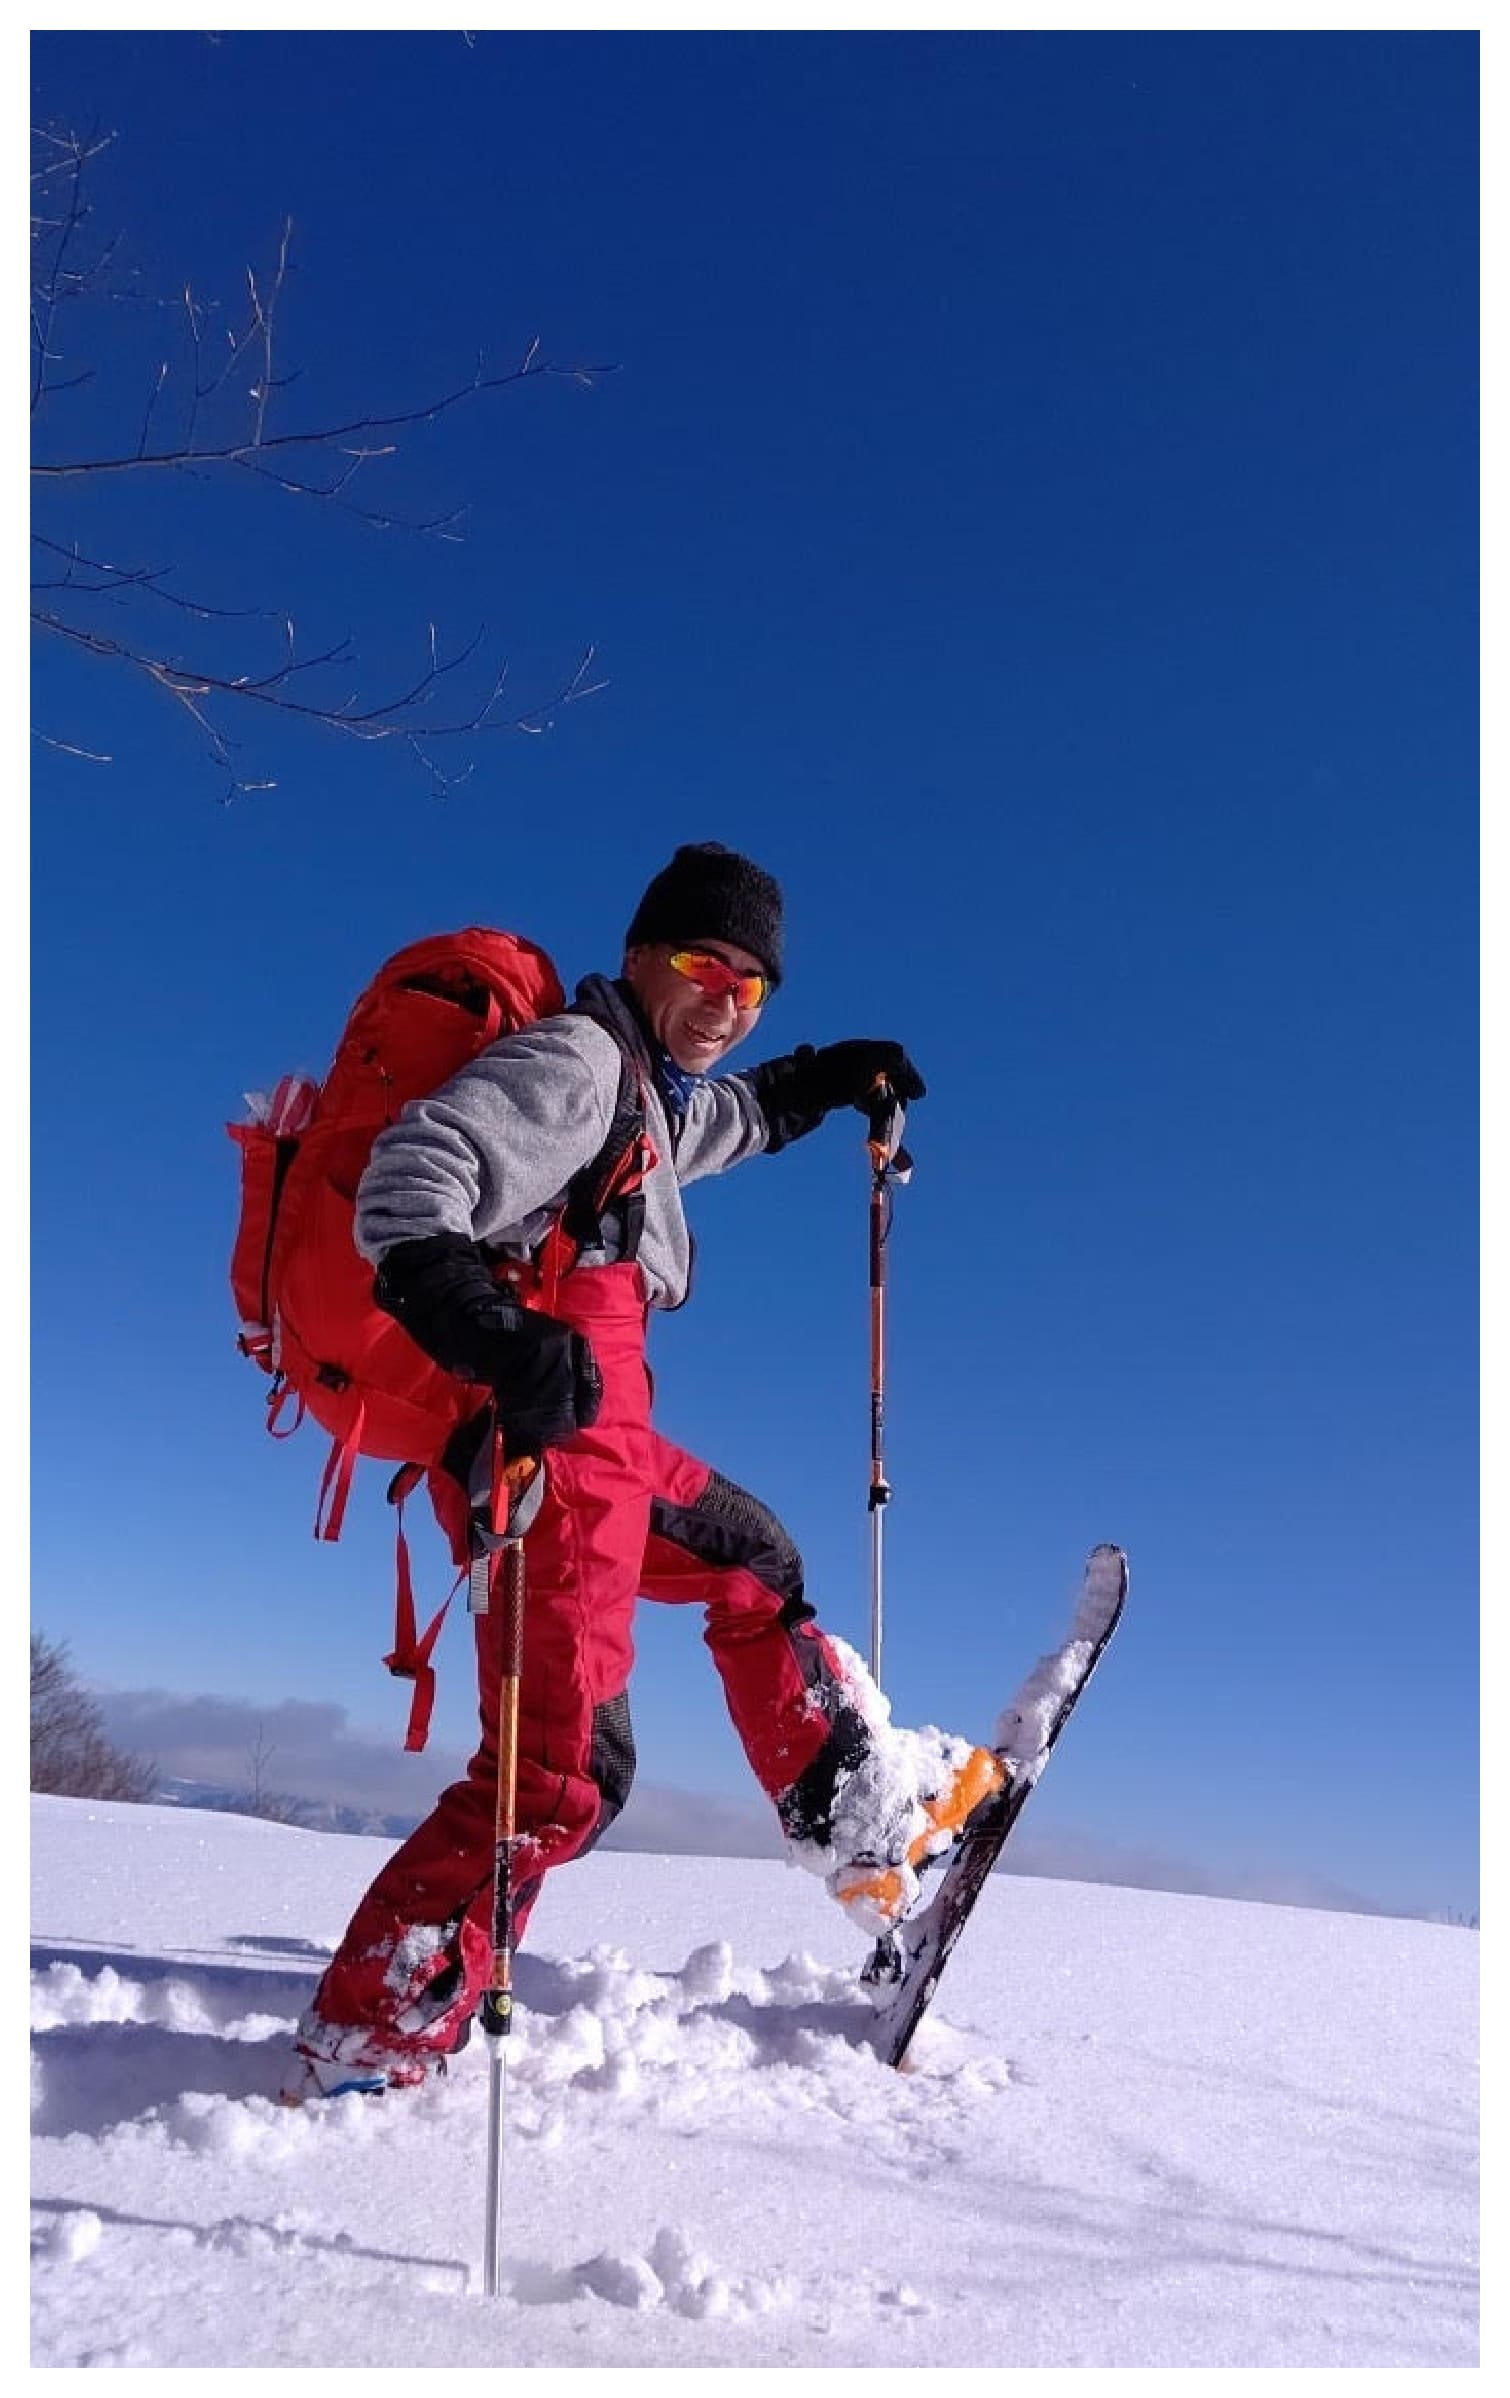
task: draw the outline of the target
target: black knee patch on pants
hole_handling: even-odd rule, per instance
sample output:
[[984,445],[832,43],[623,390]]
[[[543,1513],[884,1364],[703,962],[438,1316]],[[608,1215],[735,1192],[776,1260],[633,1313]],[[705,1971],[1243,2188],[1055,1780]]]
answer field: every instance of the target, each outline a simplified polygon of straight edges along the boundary
[[715,1470],[695,1505],[685,1506],[658,1499],[652,1503],[651,1529],[708,1565],[743,1568],[783,1599],[788,1622],[804,1621],[814,1613],[804,1600],[804,1565],[799,1551],[773,1510]]
[[593,1711],[589,1773],[600,1794],[599,1816],[582,1854],[598,1841],[621,1812],[632,1787],[636,1764],[636,1754],[627,1692],[600,1704]]

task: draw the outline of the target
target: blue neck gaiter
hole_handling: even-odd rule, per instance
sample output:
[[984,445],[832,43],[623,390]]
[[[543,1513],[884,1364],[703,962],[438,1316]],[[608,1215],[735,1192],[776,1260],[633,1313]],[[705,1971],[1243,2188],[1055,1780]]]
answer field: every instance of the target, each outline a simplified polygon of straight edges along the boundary
[[658,1059],[658,1076],[676,1114],[685,1117],[692,1095],[705,1078],[700,1073],[680,1068],[665,1050],[661,1048]]

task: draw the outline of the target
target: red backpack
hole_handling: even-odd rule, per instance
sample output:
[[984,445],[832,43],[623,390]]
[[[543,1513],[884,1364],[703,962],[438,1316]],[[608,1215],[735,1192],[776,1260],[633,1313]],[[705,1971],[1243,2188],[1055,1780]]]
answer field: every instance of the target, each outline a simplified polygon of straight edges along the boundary
[[[454,1435],[490,1404],[491,1391],[461,1382],[430,1359],[373,1297],[373,1268],[354,1246],[354,1196],[374,1140],[409,1101],[433,1091],[502,1035],[565,1008],[565,994],[551,961],[540,948],[512,933],[473,928],[413,943],[386,961],[353,1008],[324,1084],[286,1076],[268,1096],[253,1099],[253,1120],[226,1127],[241,1151],[241,1209],[230,1269],[242,1351],[269,1373],[268,1430],[286,1438],[308,1414],[332,1437],[313,1526],[316,1538],[338,1539],[358,1455],[400,1463],[387,1494],[398,1510],[398,1621],[388,1670],[417,1684],[405,1746],[423,1748],[435,1693],[431,1655],[451,1599],[419,1636],[401,1511],[406,1497],[426,1477],[461,1577],[469,1563],[465,1508],[441,1461]],[[636,1189],[643,1175],[643,1101],[636,1072],[626,1056],[618,1105],[605,1149],[574,1181],[565,1215],[579,1222],[579,1197],[591,1214]],[[569,1271],[581,1242],[563,1218],[548,1234],[543,1268],[548,1278]],[[279,1423],[292,1400],[292,1422]]]

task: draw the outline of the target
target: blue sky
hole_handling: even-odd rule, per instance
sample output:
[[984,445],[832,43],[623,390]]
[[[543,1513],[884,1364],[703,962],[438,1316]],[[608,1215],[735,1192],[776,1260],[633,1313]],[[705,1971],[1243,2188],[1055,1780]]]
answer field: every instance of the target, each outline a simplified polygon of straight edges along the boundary
[[[321,1071],[355,989],[405,939],[475,919],[530,930],[572,976],[613,963],[638,891],[679,840],[716,837],[755,853],[786,885],[790,970],[749,1055],[866,1031],[905,1038],[929,1079],[891,1249],[887,1674],[898,1716],[979,1732],[1057,1629],[1088,1545],[1114,1537],[1132,1554],[1133,1605],[1091,1706],[1033,1807],[1039,1834],[1187,1861],[1192,1877],[1304,1877],[1392,1907],[1477,1907],[1477,43],[1467,34],[40,35],[33,43],[34,117],[115,131],[92,194],[142,292],[66,330],[95,379],[48,402],[41,454],[77,458],[135,445],[157,358],[176,361],[153,424],[175,422],[183,282],[232,311],[294,218],[275,419],[286,427],[428,400],[525,353],[615,368],[591,388],[549,379],[459,409],[362,486],[411,518],[468,506],[464,543],[388,531],[264,487],[141,475],[48,497],[35,526],[94,555],[167,569],[202,602],[291,614],[311,651],[352,637],[349,687],[388,697],[417,672],[429,634],[508,658],[521,709],[559,687],[589,643],[607,687],[531,735],[472,744],[473,778],[439,798],[410,758],[279,724],[236,724],[242,773],[276,787],[235,801],[188,715],[127,671],[39,641],[31,704],[40,731],[112,762],[34,746],[34,1619],[102,1686],[346,1707],[357,1735],[398,1744],[405,1697],[386,1677],[392,1545],[376,1467],[336,1550],[309,1539],[321,1444],[264,1439],[259,1378],[235,1353],[225,1271],[236,1198],[226,1119],[282,1069]],[[664,1429],[775,1504],[802,1545],[824,1622],[863,1647],[867,1612],[866,1170],[857,1118],[694,1194],[699,1288],[653,1343]],[[733,1795],[748,1788],[693,1621],[646,1607],[634,1704],[646,1779]],[[445,1639],[437,1741],[464,1745],[472,1711],[465,1627]],[[203,630],[266,671],[278,640],[255,620]],[[188,652],[195,628],[166,606],[135,625]],[[434,1787],[428,1760],[396,1760],[412,1806]]]

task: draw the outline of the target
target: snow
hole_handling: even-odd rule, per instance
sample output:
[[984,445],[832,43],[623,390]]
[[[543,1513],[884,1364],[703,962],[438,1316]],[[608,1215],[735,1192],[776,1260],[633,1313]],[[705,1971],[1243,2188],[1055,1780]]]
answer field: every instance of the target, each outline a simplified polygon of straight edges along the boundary
[[866,1950],[815,1881],[779,1862],[599,1853],[549,1879],[518,1966],[516,2028],[507,2045],[502,2291],[480,2295],[488,2073],[481,2037],[426,2090],[289,2111],[272,2103],[291,2026],[387,1843],[186,1810],[33,1798],[33,2364],[48,2367],[1121,2367],[1472,2366],[1477,2360],[1477,1935],[1455,1927],[1007,1876],[992,1879],[901,2075],[871,2052],[855,1976]]
[[1096,1655],[1114,1627],[1126,1591],[1127,1563],[1124,1552],[1110,1544],[1101,1544],[1090,1554],[1069,1640],[1038,1662],[1000,1717],[993,1735],[993,1745],[1013,1762],[1014,1779],[1036,1781],[1043,1770],[1061,1712],[1088,1680]]
[[858,1766],[840,1771],[835,1780],[828,1845],[806,1840],[789,1844],[789,1861],[827,1878],[832,1891],[849,1866],[860,1868],[860,1891],[852,1874],[845,1877],[850,1921],[873,1934],[889,1928],[887,1914],[864,1903],[865,1869],[886,1861],[901,1886],[904,1906],[911,1908],[919,1894],[919,1877],[907,1861],[913,1846],[931,1828],[922,1802],[943,1790],[969,1756],[970,1743],[933,1725],[904,1729],[891,1722],[891,1705],[857,1652],[842,1639],[829,1635],[829,1645],[841,1663],[848,1697],[870,1728],[869,1750]]

